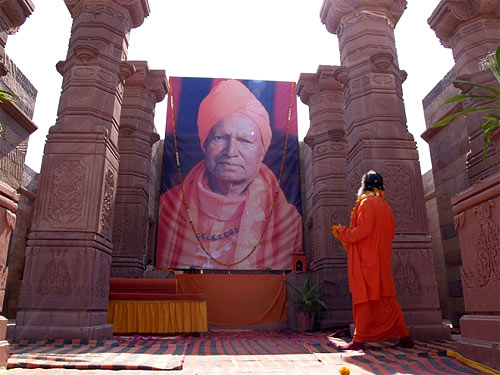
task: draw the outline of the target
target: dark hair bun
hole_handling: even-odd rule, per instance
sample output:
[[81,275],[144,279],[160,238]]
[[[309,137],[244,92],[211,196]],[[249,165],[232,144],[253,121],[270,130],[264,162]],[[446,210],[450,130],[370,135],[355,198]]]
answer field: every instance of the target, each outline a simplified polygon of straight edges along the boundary
[[372,170],[371,170],[365,174],[363,179],[364,187],[365,191],[369,191],[371,190],[378,189],[383,191],[384,189],[382,176],[378,173]]

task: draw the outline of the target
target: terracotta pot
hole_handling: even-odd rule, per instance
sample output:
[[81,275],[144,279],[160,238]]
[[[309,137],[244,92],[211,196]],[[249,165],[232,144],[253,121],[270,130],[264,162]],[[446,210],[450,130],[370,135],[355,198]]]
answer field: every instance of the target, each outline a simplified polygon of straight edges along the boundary
[[298,331],[304,332],[305,331],[311,331],[314,329],[314,325],[316,313],[314,310],[310,316],[306,311],[298,310],[297,313],[297,321]]

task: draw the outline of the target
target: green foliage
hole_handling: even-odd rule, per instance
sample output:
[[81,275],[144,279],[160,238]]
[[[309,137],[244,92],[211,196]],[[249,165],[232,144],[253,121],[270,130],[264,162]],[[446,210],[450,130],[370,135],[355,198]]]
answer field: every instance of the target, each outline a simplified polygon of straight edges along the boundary
[[[453,120],[458,117],[465,116],[471,113],[475,113],[500,110],[500,91],[488,86],[479,84],[472,82],[460,80],[455,80],[454,82],[466,84],[484,91],[484,94],[461,94],[453,96],[447,99],[442,105],[452,104],[463,101],[470,98],[477,99],[486,99],[492,102],[488,105],[471,107],[443,118],[432,126],[439,127],[448,125]],[[495,114],[488,114],[481,117],[485,121],[482,126],[484,150],[483,151],[483,158],[485,166],[487,166],[487,149],[491,140],[491,136],[496,130],[500,129],[500,116]],[[500,46],[498,46],[495,53],[488,54],[481,62],[481,66],[491,71],[500,85]]]
[[0,102],[10,102],[15,101],[18,97],[19,96],[11,92],[3,90],[0,90]]
[[298,298],[296,300],[288,302],[288,305],[298,305],[302,309],[307,312],[308,315],[311,315],[314,308],[319,307],[323,309],[327,310],[328,308],[324,301],[320,300],[315,293],[316,285],[311,286],[310,279],[306,279],[303,284],[301,289],[297,288],[287,280],[279,279],[283,282],[291,289]]
[[[18,97],[19,96],[11,92],[3,90],[0,90],[0,103],[5,102],[10,102],[15,101]],[[3,135],[3,127],[1,123],[0,124],[0,139]]]

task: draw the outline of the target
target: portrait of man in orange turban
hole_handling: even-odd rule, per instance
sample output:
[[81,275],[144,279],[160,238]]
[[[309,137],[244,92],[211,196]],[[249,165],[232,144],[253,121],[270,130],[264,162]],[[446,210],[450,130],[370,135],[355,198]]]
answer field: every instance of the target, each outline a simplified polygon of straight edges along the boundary
[[[302,249],[302,221],[296,206],[288,201],[274,173],[264,162],[272,141],[273,133],[269,114],[264,106],[244,84],[236,80],[219,80],[200,102],[197,113],[197,133],[203,158],[194,164],[182,181],[164,191],[160,199],[157,251],[157,267],[212,269],[263,270],[267,269],[284,270],[291,268],[291,254],[298,249]],[[300,187],[298,172],[294,181],[287,182]],[[286,108],[279,109],[288,113],[288,102]],[[181,144],[180,140],[176,139],[177,144]],[[176,160],[180,159],[176,152]]]

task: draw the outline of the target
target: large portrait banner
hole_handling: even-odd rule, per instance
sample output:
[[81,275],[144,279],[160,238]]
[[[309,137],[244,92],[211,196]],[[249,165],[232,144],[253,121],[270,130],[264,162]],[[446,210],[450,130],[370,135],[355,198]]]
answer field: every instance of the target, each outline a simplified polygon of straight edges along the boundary
[[293,253],[302,249],[302,230],[299,155],[297,128],[297,106],[294,82],[282,82],[224,79],[171,77],[169,92],[159,211],[156,266],[177,269],[270,270],[290,270]]

